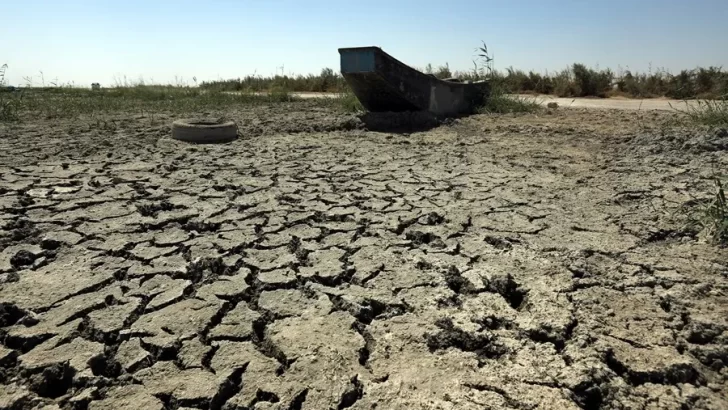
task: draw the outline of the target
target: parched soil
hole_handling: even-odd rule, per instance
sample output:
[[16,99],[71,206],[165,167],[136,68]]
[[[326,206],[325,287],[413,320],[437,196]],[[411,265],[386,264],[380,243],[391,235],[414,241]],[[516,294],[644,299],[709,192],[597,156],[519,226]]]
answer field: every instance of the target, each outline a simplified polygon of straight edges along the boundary
[[410,134],[367,131],[361,121],[305,102],[220,113],[239,121],[242,138],[230,144],[195,146],[170,140],[170,115],[130,115],[74,121],[38,120],[0,129],[0,409],[474,409],[728,409],[728,250],[709,244],[698,230],[686,228],[682,210],[711,193],[711,173],[728,168],[728,136],[725,130],[682,129],[666,126],[660,113],[567,110],[524,116],[473,116]]

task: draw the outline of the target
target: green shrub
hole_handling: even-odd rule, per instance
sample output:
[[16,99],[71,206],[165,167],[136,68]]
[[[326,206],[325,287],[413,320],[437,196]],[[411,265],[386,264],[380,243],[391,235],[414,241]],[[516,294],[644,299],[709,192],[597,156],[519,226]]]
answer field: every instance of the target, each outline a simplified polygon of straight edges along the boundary
[[697,207],[692,207],[686,208],[688,222],[687,222],[686,230],[697,231],[702,231],[706,238],[713,244],[725,246],[728,245],[728,203],[722,182],[719,176],[714,176],[713,179],[715,192],[712,197],[699,201]]
[[495,113],[501,114],[506,113],[525,113],[539,111],[541,107],[534,97],[510,95],[506,92],[506,87],[497,80],[491,80],[491,89],[490,94],[485,100],[482,106],[477,109],[477,112],[490,114]]
[[286,87],[281,85],[274,85],[268,94],[269,99],[273,102],[287,102],[292,100],[292,97]]
[[714,126],[728,126],[728,101],[724,100],[699,100],[689,103],[685,102],[685,110],[678,110],[677,107],[673,107],[681,114],[685,116],[690,122]]
[[22,90],[18,90],[13,87],[8,87],[5,76],[6,71],[8,67],[7,64],[3,64],[0,68],[0,122],[8,122],[17,121],[19,118],[19,113],[23,108],[24,103]]
[[574,63],[572,68],[574,79],[578,88],[579,92],[578,96],[595,96],[604,97],[611,88],[613,73],[609,69],[602,71],[598,71],[588,68],[584,65]]
[[556,74],[552,79],[554,93],[559,97],[569,97],[578,96],[581,92],[579,87],[578,87],[573,79],[572,74],[569,70],[563,70]]
[[339,106],[344,112],[353,113],[361,112],[365,111],[364,107],[352,91],[347,91],[340,94],[337,98],[337,102]]

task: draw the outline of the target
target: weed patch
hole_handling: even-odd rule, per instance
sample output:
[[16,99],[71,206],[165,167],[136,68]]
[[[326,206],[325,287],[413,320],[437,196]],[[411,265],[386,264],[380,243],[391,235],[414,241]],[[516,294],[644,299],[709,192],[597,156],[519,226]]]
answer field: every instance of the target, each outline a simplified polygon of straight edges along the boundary
[[698,100],[693,102],[685,101],[685,110],[680,110],[676,107],[672,108],[683,114],[685,118],[694,123],[715,126],[728,126],[728,100]]
[[351,90],[347,90],[336,97],[338,105],[344,112],[351,113],[363,112],[365,110],[361,103]]
[[6,97],[0,92],[0,102],[3,108],[0,114],[0,121],[8,121],[21,119],[27,117],[52,119],[61,118],[74,118],[80,115],[97,115],[118,112],[153,112],[192,113],[212,109],[220,109],[232,106],[292,102],[299,101],[286,90],[279,88],[267,93],[229,92],[206,90],[195,87],[157,86],[139,85],[128,87],[117,87],[92,91],[88,89],[65,87],[39,89],[35,88],[23,88],[14,92],[18,96]]
[[715,191],[713,195],[709,198],[699,201],[698,205],[686,210],[688,218],[687,228],[691,230],[702,231],[705,236],[711,243],[723,246],[728,245],[728,202],[726,199],[723,183],[719,176],[713,177]]
[[501,92],[491,93],[484,103],[477,111],[480,113],[494,114],[513,113],[526,113],[535,112],[541,109],[541,107],[535,97],[511,95],[507,95]]
[[8,87],[5,78],[5,73],[8,67],[7,64],[3,64],[0,68],[0,122],[8,122],[17,121],[19,118],[19,113],[22,107],[23,99],[23,95],[21,91],[16,89],[13,87]]

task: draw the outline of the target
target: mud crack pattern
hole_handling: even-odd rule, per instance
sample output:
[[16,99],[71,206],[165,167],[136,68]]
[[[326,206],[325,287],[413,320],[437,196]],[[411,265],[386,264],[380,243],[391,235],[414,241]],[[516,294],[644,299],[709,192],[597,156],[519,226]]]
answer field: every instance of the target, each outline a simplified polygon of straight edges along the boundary
[[[728,409],[728,254],[663,221],[671,209],[708,189],[707,169],[728,164],[725,150],[680,149],[673,138],[653,137],[626,113],[585,113],[573,110],[545,117],[470,117],[427,131],[404,135],[348,130],[347,119],[328,112],[294,112],[277,130],[222,146],[190,146],[163,137],[167,128],[150,126],[145,118],[126,121],[127,130],[109,131],[43,122],[2,129],[0,190],[0,409],[579,409]],[[77,141],[76,147],[41,143],[46,137]],[[241,123],[262,114],[256,111],[235,114]],[[298,123],[306,132],[290,134]]]

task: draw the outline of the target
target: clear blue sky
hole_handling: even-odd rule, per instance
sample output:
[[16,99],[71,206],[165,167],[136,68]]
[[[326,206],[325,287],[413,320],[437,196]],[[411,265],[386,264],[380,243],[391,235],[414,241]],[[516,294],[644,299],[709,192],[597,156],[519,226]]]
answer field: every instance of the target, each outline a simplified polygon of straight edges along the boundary
[[475,49],[483,39],[494,53],[497,68],[513,67],[540,71],[561,69],[576,61],[592,66],[644,70],[663,67],[673,71],[697,66],[728,65],[728,0],[457,0],[445,1],[379,0],[357,1],[289,0],[187,1],[153,0],[39,1],[1,0],[0,11],[0,64],[7,63],[9,83],[22,85],[29,76],[37,86],[42,70],[46,81],[113,84],[115,78],[144,79],[163,83],[174,82],[176,77],[191,83],[193,75],[202,80],[237,77],[255,73],[266,75],[276,73],[276,67],[285,66],[285,73],[318,73],[322,67],[339,68],[337,47],[378,45],[412,67],[449,63],[452,69],[470,69]]

